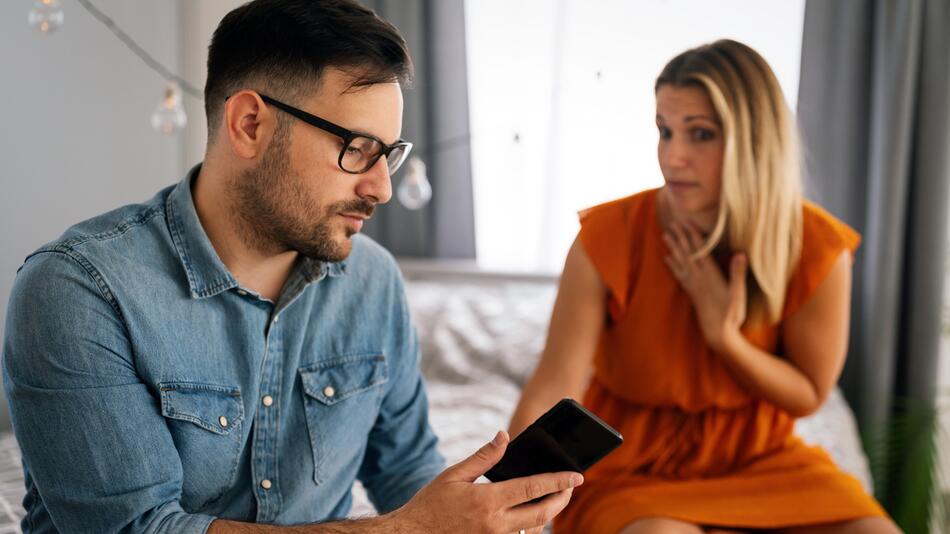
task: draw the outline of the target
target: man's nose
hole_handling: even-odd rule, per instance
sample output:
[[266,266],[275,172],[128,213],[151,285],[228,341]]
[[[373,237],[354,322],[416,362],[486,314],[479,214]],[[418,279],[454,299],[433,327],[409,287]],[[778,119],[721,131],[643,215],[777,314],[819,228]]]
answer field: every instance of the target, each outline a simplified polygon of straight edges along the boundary
[[372,199],[376,203],[383,204],[389,201],[392,196],[392,189],[391,178],[388,167],[388,161],[386,156],[381,156],[373,166],[368,170],[360,175],[360,180],[357,186],[357,193],[359,197]]

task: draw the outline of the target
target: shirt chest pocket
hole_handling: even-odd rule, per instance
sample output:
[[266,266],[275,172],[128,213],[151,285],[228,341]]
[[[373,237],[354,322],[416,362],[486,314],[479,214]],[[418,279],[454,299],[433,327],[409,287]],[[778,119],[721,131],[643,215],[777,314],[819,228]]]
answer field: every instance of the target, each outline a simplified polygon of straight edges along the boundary
[[239,388],[211,384],[188,382],[161,382],[160,386],[162,414],[165,418],[179,454],[183,469],[183,487],[182,504],[187,509],[198,509],[208,505],[222,496],[233,483],[237,470],[243,436],[244,409]]
[[388,375],[386,361],[381,353],[336,357],[317,364],[299,369],[301,380],[307,422],[313,454],[314,472],[314,482],[319,484],[344,471],[356,471],[361,463],[369,433],[376,420]]

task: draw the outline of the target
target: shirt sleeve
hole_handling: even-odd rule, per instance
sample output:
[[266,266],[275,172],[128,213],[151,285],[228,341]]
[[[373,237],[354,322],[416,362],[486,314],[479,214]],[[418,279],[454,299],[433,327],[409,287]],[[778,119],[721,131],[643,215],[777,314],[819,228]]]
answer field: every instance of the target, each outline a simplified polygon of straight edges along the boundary
[[[9,302],[3,349],[3,378],[13,424],[34,503],[24,522],[26,526],[45,508],[57,532],[205,533],[214,517],[185,513],[180,504],[183,474],[180,458],[155,396],[137,376],[132,349],[119,308],[102,277],[86,259],[70,248],[38,253],[27,260],[17,276]],[[48,531],[37,526],[36,532]]]
[[420,358],[418,338],[412,324],[403,286],[398,270],[394,267],[392,328],[395,335],[392,345],[395,349],[388,358],[392,371],[388,385],[388,390],[383,400],[377,420],[370,434],[366,453],[358,477],[364,485],[371,500],[380,513],[387,513],[403,505],[444,469],[445,463],[437,448],[437,439],[429,424],[427,396],[419,365]]

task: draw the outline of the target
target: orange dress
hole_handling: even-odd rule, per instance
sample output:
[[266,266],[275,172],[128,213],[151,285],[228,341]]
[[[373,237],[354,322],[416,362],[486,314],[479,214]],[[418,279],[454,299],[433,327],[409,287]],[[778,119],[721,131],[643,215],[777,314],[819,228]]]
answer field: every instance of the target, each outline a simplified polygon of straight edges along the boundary
[[[761,529],[826,523],[886,514],[856,479],[837,468],[825,450],[804,444],[794,433],[794,417],[771,403],[746,393],[704,341],[691,301],[662,260],[667,253],[657,212],[658,188],[591,208],[581,213],[580,241],[610,293],[607,303],[607,323],[596,350],[594,375],[583,404],[623,434],[625,443],[586,473],[584,485],[577,489],[568,508],[555,520],[555,533],[614,534],[638,518],[667,517],[704,525]],[[803,248],[798,266],[788,286],[782,320],[790,316],[812,296],[843,250],[855,251],[861,237],[817,206],[806,202],[803,207]],[[780,325],[742,331],[760,349],[779,354]]]

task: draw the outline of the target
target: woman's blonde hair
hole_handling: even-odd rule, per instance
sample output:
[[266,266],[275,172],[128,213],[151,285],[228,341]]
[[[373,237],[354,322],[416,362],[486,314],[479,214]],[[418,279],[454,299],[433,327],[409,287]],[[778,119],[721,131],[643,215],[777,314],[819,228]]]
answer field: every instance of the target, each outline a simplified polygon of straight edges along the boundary
[[748,321],[754,324],[779,322],[782,313],[787,285],[799,259],[802,243],[802,181],[797,128],[775,75],[765,60],[750,47],[732,40],[721,40],[684,52],[670,61],[658,77],[655,87],[657,91],[664,85],[679,87],[695,86],[705,89],[721,122],[724,139],[724,148],[718,218],[714,229],[698,255],[708,254],[725,238],[730,250],[746,252],[753,280],[749,287]]

